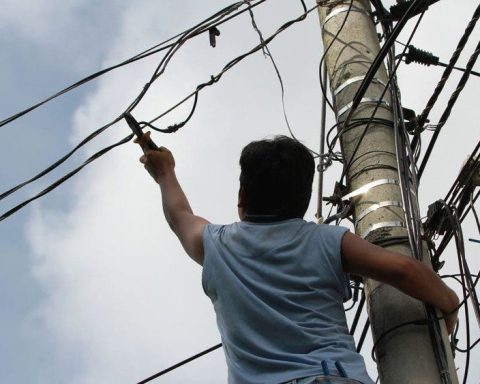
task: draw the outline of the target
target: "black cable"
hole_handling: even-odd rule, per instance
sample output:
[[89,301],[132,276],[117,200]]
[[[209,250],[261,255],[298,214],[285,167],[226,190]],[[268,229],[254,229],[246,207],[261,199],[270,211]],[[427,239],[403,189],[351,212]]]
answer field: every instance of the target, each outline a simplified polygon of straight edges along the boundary
[[[466,72],[467,70],[468,69],[464,68],[453,66],[453,69],[463,72]],[[480,73],[472,70],[470,71],[470,75],[474,75],[475,76],[480,77]],[[448,67],[448,64],[442,62],[438,62],[437,65],[440,66],[444,67]]]
[[349,120],[352,118],[354,112],[360,103],[365,93],[372,81],[375,75],[389,51],[394,44],[396,39],[413,13],[418,10],[419,7],[423,5],[423,0],[414,0],[389,35],[387,40],[381,48],[368,70],[352,101],[352,105],[348,115],[345,121],[345,125],[348,125]]
[[0,200],[1,200],[20,189],[29,184],[39,179],[47,174],[59,166],[72,156],[73,154],[87,143],[111,126],[122,119],[122,117],[117,117],[116,119],[93,132],[84,139],[78,144],[68,153],[36,175],[29,179],[0,194]]
[[357,325],[366,300],[366,297],[364,292],[362,292],[362,296],[360,301],[358,307],[351,325],[349,333],[353,336],[356,330]]
[[[451,197],[450,204],[454,204],[458,198],[459,187],[466,184],[470,182],[475,175],[475,170],[476,169],[472,168],[469,173],[465,174],[464,172],[460,172],[448,192],[444,200],[448,201]],[[480,139],[476,145],[472,152],[467,160],[467,164],[470,163],[474,163],[480,160]]]
[[363,346],[364,341],[366,337],[368,331],[370,327],[370,322],[369,318],[367,318],[358,343],[356,349],[357,353],[360,353]]
[[424,125],[428,118],[429,113],[435,104],[447,81],[459,57],[467,43],[472,32],[480,16],[480,3],[474,12],[474,13],[462,36],[457,45],[456,49],[452,55],[448,65],[445,70],[440,81],[439,82],[436,87],[426,106],[418,118],[418,123],[421,128]]
[[[344,123],[344,127],[349,125],[349,123],[352,118],[354,109],[358,107],[360,101],[379,67],[382,62],[377,60],[380,56],[383,60],[388,51],[382,52],[387,45],[390,49],[396,41],[391,37],[396,35],[392,32],[387,41],[377,55],[377,56],[369,69],[361,85],[357,91],[352,102],[352,106],[348,115]],[[344,178],[352,165],[356,154],[369,128],[371,123],[367,123],[365,128],[359,138],[356,144],[353,152],[348,163],[344,168],[339,182],[342,183]],[[387,91],[395,76],[401,61],[398,61],[394,69],[390,75],[387,83],[371,116],[371,119],[373,119]],[[409,42],[412,40],[419,26],[424,14],[422,13],[417,22],[409,38]],[[397,35],[400,33],[400,29],[395,34]],[[366,83],[367,77],[371,79]],[[373,72],[372,68],[377,68]],[[398,23],[395,29],[399,27]],[[413,4],[409,9],[415,5]],[[417,3],[420,0],[416,0]],[[403,29],[404,23],[402,27]],[[405,53],[406,47],[404,51]]]
[[53,190],[76,174],[86,166],[92,162],[96,160],[112,149],[126,143],[132,139],[134,135],[130,133],[130,135],[122,139],[116,143],[102,149],[91,156],[81,165],[68,173],[50,185],[34,196],[26,200],[4,213],[0,217],[0,222],[7,218],[22,208]]
[[467,353],[471,351],[476,345],[480,343],[480,338],[475,341],[475,342],[471,344],[469,348],[463,349],[460,348],[456,346],[455,349],[457,351],[463,353]]
[[[264,54],[271,62],[275,72],[278,79],[281,90],[281,97],[283,113],[285,122],[288,130],[291,136],[295,141],[299,141],[292,131],[287,114],[286,110],[285,99],[285,89],[283,80],[279,69],[270,50],[270,49],[266,43],[262,33],[256,23],[253,11],[251,9],[249,12],[253,28],[257,33],[259,37],[262,48]],[[304,1],[300,0],[305,14],[307,12],[307,8]],[[319,157],[319,154],[309,148],[310,152],[315,155]]]
[[[75,152],[101,133],[123,118],[125,112],[111,122],[98,129],[92,133],[83,140],[69,152],[61,158],[33,177],[0,194],[0,200],[8,196],[14,192],[46,175],[70,158]],[[153,82],[156,81],[163,72],[175,51],[190,37],[188,33],[196,32],[195,28],[203,25],[202,22],[181,35],[179,39],[173,44],[156,69],[151,79],[136,98],[125,111],[130,112],[136,106],[146,93]],[[8,211],[2,216],[0,221],[4,219],[25,206],[34,200],[46,194],[52,190],[82,169],[86,164],[83,165],[56,181],[48,187],[43,190],[40,194],[26,200]],[[205,20],[209,21],[213,19],[216,23],[229,14],[221,11]],[[97,153],[100,157],[111,149],[110,145],[104,153],[102,150]],[[231,12],[233,7],[226,7],[227,12]],[[240,6],[244,2],[238,2],[233,5]]]
[[175,124],[170,126],[165,129],[163,129],[156,127],[149,122],[144,121],[138,123],[143,127],[147,126],[152,129],[159,132],[164,133],[173,133],[184,126],[190,120],[194,113],[196,109],[198,98],[198,94],[199,90],[197,86],[197,91],[194,96],[194,101],[190,112],[186,119],[183,122]]
[[[75,146],[72,150],[42,171],[31,178],[22,182],[6,191],[0,194],[0,200],[1,200],[29,184],[39,179],[49,173],[67,160],[77,151],[87,143],[111,126],[123,119],[124,112],[122,114],[109,123],[96,130]],[[197,28],[216,17],[221,19],[215,21],[215,25],[225,22],[222,18],[227,15],[225,12],[230,11],[235,7],[244,3],[242,2],[237,2],[232,5],[227,7],[211,16],[195,26],[180,34],[174,37],[179,37],[178,41],[169,45],[169,51],[161,61],[152,77],[153,80],[147,83],[149,87],[159,76],[159,69],[163,64],[163,71],[167,63],[168,56],[177,45],[182,42],[182,38],[184,39],[187,34],[193,31]],[[130,112],[133,108],[141,99],[145,94],[148,89],[147,85],[126,110]],[[12,119],[12,121],[29,111],[25,110],[5,120]],[[41,102],[36,106],[31,107],[27,110],[32,110],[55,97],[53,95],[52,97]],[[249,6],[249,9],[262,3],[267,0],[260,0],[259,2],[253,5]],[[244,10],[237,13],[237,15],[246,11]],[[210,25],[204,28],[207,30]],[[235,15],[231,15],[230,18],[234,17]],[[84,80],[80,80],[79,84]],[[140,54],[134,57],[139,57]],[[172,38],[166,41],[172,40]],[[188,119],[192,116],[190,115]]]
[[137,383],[138,384],[144,384],[153,380],[165,374],[186,364],[205,355],[218,349],[223,345],[220,343],[205,350],[184,360],[157,373]]
[[[198,93],[203,88],[219,81],[223,74],[240,62],[246,57],[260,50],[264,44],[268,44],[279,34],[294,24],[305,19],[307,15],[320,6],[318,5],[309,9],[304,13],[295,19],[289,21],[284,24],[272,35],[262,43],[256,46],[252,49],[244,54],[230,61],[222,70],[218,75],[212,77],[210,81],[199,85],[196,91],[182,101],[182,103]],[[160,62],[151,79],[142,90],[142,91],[130,105],[124,113],[132,111],[146,93],[153,82],[156,81],[163,72],[175,51],[181,46],[192,31],[190,31],[186,34],[183,34]],[[45,175],[65,161],[76,151],[87,142],[92,139],[119,120],[123,117],[123,112],[121,116],[115,119],[115,120],[91,134],[69,153],[40,173],[29,180],[20,184],[9,190],[7,195],[36,180]],[[0,216],[1,221],[22,208],[31,202],[46,194],[55,188],[82,169],[86,164],[84,164],[56,181],[48,187],[43,190],[40,194],[26,200]],[[108,147],[104,153],[102,150],[97,153],[99,158],[101,156],[117,145]],[[143,122],[144,126],[149,124],[163,115],[161,115],[149,122]],[[193,114],[194,107],[188,118]],[[226,15],[221,15],[218,17],[223,17]],[[134,135],[130,135],[130,140]],[[182,104],[178,102],[177,106]],[[181,122],[177,127],[183,124]]]
[[464,305],[466,328],[466,344],[467,342],[465,371],[463,384],[467,383],[470,359],[470,331],[468,307],[466,303],[467,298],[470,297],[478,320],[480,324],[480,318],[479,314],[480,310],[480,306],[476,294],[475,287],[478,281],[478,277],[480,277],[480,272],[475,282],[472,279],[465,256],[465,251],[463,241],[463,235],[461,229],[460,221],[454,208],[448,206],[444,201],[440,200],[444,207],[447,216],[451,224],[457,248],[458,261],[461,279],[461,283],[465,306]]
[[460,94],[464,88],[468,80],[472,69],[480,53],[480,40],[476,47],[474,52],[470,58],[466,66],[466,71],[462,76],[455,90],[452,94],[444,111],[438,123],[428,147],[423,158],[420,166],[418,172],[418,179],[420,179],[422,175],[431,153],[439,135],[441,129],[444,125],[448,119],[455,104]]
[[[449,233],[446,233],[441,242],[435,253],[435,257],[440,258],[440,257],[448,245],[453,235],[451,232],[447,232]],[[460,223],[462,223],[468,214],[471,208],[470,205],[463,214],[461,218],[460,219]],[[480,196],[480,190],[479,190],[473,199],[473,203],[472,204],[476,202]]]
[[305,12],[298,17],[287,22],[278,28],[277,31],[264,40],[264,42],[257,45],[247,52],[237,57],[226,64],[220,72],[215,75],[211,77],[209,81],[201,84],[197,87],[197,89],[187,96],[173,107],[165,112],[157,116],[148,122],[151,124],[159,119],[164,116],[172,110],[172,108],[175,108],[182,104],[192,97],[194,97],[197,92],[198,94],[198,88],[202,89],[207,86],[209,86],[219,81],[226,72],[242,61],[247,57],[252,54],[260,50],[265,46],[271,42],[275,37],[288,28],[292,25],[305,19],[307,15],[319,7],[319,5],[316,5]]
[[[200,26],[216,15],[242,5],[245,1],[239,1],[228,6],[217,12],[217,13],[185,31],[174,36],[141,52],[134,56],[122,62],[106,68],[87,76],[39,102],[0,121],[0,127],[8,124],[22,116],[32,111],[54,99],[111,71],[143,59],[169,48],[173,47],[175,43],[164,46],[167,43]],[[267,0],[259,0],[258,2],[241,11],[215,24],[216,27],[231,19],[247,11],[247,10],[257,6],[265,2]],[[197,36],[208,31],[208,28],[204,28],[191,37]]]

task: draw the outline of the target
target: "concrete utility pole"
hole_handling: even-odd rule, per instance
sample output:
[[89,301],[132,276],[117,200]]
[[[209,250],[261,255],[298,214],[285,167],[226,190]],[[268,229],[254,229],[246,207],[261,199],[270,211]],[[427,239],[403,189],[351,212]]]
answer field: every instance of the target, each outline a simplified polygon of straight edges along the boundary
[[[367,192],[352,198],[354,202],[356,225],[356,233],[372,242],[381,244],[384,239],[407,237],[397,165],[394,130],[389,124],[371,124],[357,151],[347,176],[347,186],[351,192],[377,181]],[[380,48],[377,33],[370,14],[370,4],[368,0],[343,1],[333,0],[317,0],[321,4],[319,12],[324,47],[331,46],[326,55],[326,63],[338,122],[344,121],[349,113],[349,105]],[[399,328],[381,339],[376,348],[377,363],[381,384],[397,384],[418,383],[425,384],[442,383],[427,325],[408,325]],[[365,284],[370,319],[374,341],[393,327],[402,323],[425,318],[425,309],[422,303],[405,295],[394,288],[369,279]],[[370,118],[388,80],[386,70],[383,64],[376,74],[361,103],[354,113],[351,119]],[[364,124],[347,130],[341,137],[342,152],[347,163],[351,158],[357,143],[365,128]],[[451,382],[458,383],[448,338],[443,320],[441,321],[443,342],[445,346]],[[375,116],[393,122],[391,106],[390,92],[387,92],[382,103]],[[401,243],[388,246],[393,250],[412,256],[409,243]],[[342,25],[351,4],[348,17],[337,39],[331,43]]]

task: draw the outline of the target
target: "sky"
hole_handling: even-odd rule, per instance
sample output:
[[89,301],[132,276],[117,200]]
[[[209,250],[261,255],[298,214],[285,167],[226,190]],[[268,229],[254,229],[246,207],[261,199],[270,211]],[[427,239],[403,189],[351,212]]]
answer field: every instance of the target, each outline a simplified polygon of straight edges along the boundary
[[[0,223],[0,379],[9,383],[134,383],[219,342],[212,306],[201,287],[201,268],[187,257],[163,218],[159,190],[138,161],[141,152],[130,142],[99,159],[51,193]],[[23,2],[4,0],[0,17],[0,90],[1,94],[0,119],[6,118],[85,76],[127,58],[175,35],[231,3],[211,0],[64,1],[61,5],[51,0]],[[259,51],[225,74],[219,83],[201,92],[195,114],[186,126],[173,135],[152,134],[155,141],[173,151],[178,176],[195,212],[215,223],[228,223],[237,220],[238,158],[242,147],[251,141],[278,134],[288,134],[283,115],[279,83],[269,61]],[[39,172],[75,146],[84,137],[122,112],[147,83],[162,56],[156,56],[116,70],[1,128],[0,187],[2,192]],[[223,68],[227,62],[259,43],[247,14],[221,26],[216,48],[210,47],[207,34],[195,38],[180,48],[165,72],[133,113],[140,120],[148,120],[163,112]],[[319,146],[320,106],[321,94],[318,79],[318,65],[323,51],[317,14],[312,13],[307,19],[279,35],[269,46],[285,82],[285,106],[294,135],[315,151]],[[471,77],[438,141],[422,180],[419,197],[423,216],[429,203],[445,196],[460,170],[461,164],[478,141],[477,110],[479,78]],[[447,0],[437,3],[427,13],[413,42],[416,46],[433,52],[447,63],[476,5],[472,0]],[[125,123],[118,123],[86,146],[55,172],[0,202],[2,213],[83,162],[90,155],[130,133]],[[404,64],[398,73],[403,105],[420,113],[441,76],[442,69]],[[226,383],[226,367],[220,350],[154,381],[160,383]],[[256,20],[265,37],[302,12],[299,1],[271,0],[255,9]],[[455,72],[431,115],[432,122],[437,121],[460,76]],[[190,113],[190,103],[156,122],[161,128],[182,121]],[[466,241],[467,256],[473,274],[480,269],[479,245]],[[332,166],[325,174],[325,195],[331,194],[341,169]],[[464,67],[480,36],[477,28],[458,63]],[[447,249],[444,273],[458,272],[454,248]],[[480,238],[470,216],[463,227],[465,238]],[[370,374],[376,379],[375,367],[369,358],[370,340],[363,349]],[[316,184],[306,220],[314,220]],[[471,315],[472,341],[480,337],[478,326]],[[470,383],[480,382],[480,373],[470,368]],[[457,360],[460,376],[464,373],[462,355]],[[472,362],[479,361],[479,347],[472,353]],[[406,41],[412,22],[398,40]],[[331,111],[326,119],[331,126],[335,121]],[[460,293],[454,281],[449,284]]]

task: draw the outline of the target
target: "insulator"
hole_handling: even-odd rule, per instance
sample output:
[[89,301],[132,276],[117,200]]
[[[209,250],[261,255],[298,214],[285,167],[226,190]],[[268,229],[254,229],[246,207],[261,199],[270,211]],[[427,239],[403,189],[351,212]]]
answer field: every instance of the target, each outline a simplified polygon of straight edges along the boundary
[[439,57],[435,56],[430,52],[423,50],[417,48],[412,45],[408,45],[408,52],[405,56],[405,62],[408,64],[412,62],[428,66],[433,65],[437,65],[439,61]]

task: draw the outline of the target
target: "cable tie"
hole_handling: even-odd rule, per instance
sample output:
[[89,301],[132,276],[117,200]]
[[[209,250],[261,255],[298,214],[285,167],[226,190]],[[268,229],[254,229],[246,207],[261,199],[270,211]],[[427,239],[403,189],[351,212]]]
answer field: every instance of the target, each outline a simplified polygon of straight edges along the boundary
[[[387,101],[376,98],[368,97],[363,97],[359,103],[359,107],[361,103],[362,104],[378,104],[382,105],[387,108],[390,108],[390,104]],[[337,113],[337,119],[351,109],[353,104],[353,101],[344,106],[344,107],[340,108]]]
[[381,185],[390,184],[399,185],[399,181],[395,179],[391,179],[385,178],[386,179],[381,179],[370,182],[355,190],[342,197],[342,200],[347,200],[351,198],[367,192],[370,189]]

